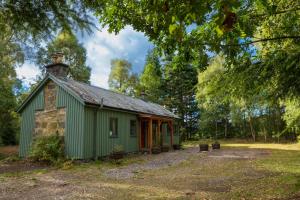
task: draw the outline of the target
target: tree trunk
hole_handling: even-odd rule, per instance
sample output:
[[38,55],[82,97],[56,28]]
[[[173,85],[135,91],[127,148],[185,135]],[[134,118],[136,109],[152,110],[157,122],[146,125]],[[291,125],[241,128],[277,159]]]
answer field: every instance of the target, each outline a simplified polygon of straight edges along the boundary
[[264,132],[265,142],[267,142],[267,132],[264,124],[263,130]]
[[252,118],[249,114],[249,122],[251,134],[254,142],[256,141],[256,134],[254,128],[253,127]]
[[224,137],[227,138],[227,119],[225,119],[225,126]]
[[217,120],[216,122],[216,128],[215,137],[215,141],[217,138]]

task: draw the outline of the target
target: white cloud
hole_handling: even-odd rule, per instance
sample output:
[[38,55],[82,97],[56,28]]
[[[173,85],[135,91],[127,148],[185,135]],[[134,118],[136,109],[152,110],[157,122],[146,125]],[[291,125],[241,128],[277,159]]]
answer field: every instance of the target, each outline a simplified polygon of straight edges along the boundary
[[25,85],[26,86],[28,87],[31,83],[35,83],[37,75],[39,75],[40,71],[38,67],[35,65],[31,63],[27,62],[25,62],[21,67],[17,67],[16,70],[17,76],[18,78],[23,80]]
[[[127,60],[132,63],[134,72],[140,72],[143,68],[144,62],[147,51],[153,46],[144,35],[143,33],[137,32],[128,26],[124,29],[117,35],[109,33],[105,27],[100,31],[96,30],[92,35],[86,36],[80,39],[87,51],[87,64],[92,68],[91,77],[91,81],[92,85],[101,86],[99,87],[108,88],[108,78],[110,71],[110,63],[111,59],[116,58],[122,58]],[[26,62],[23,66],[17,69],[17,74],[19,78],[24,78],[24,81],[27,86],[31,83],[35,82],[35,77],[41,72],[36,65]]]
[[135,31],[131,27],[127,27],[117,35],[109,33],[106,28],[100,31],[95,32],[91,37],[84,41],[84,45],[87,50],[87,60],[88,64],[92,69],[91,83],[101,87],[108,88],[108,78],[110,71],[110,63],[111,59],[116,58],[121,58],[129,60],[133,64],[133,68],[135,72],[140,72],[143,67],[146,53],[152,46],[152,45],[143,34]]

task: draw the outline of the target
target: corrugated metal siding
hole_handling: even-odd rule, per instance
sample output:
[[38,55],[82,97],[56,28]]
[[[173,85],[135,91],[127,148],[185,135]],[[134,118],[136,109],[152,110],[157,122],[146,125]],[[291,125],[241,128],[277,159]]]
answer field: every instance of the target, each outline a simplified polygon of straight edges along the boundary
[[20,137],[19,150],[19,154],[22,158],[23,157],[27,156],[29,151],[32,140],[32,135],[34,130],[35,122],[35,118],[34,120],[36,110],[43,110],[44,108],[44,94],[43,90],[40,90],[35,97],[32,98],[28,103],[26,107],[22,110],[21,117],[21,126]]
[[91,158],[95,155],[93,155],[94,147],[94,136],[95,132],[94,132],[97,127],[95,127],[95,118],[97,113],[95,113],[96,111],[96,109],[88,108],[86,107],[84,111],[85,112],[84,117],[85,115],[84,122],[84,158]]
[[[123,112],[118,112],[109,110],[101,109],[103,110],[98,110],[97,115],[96,149],[96,156],[104,156],[108,155],[112,152],[114,145],[122,145],[126,152],[131,152],[138,151],[138,142],[137,137],[130,137],[130,120],[137,120],[137,116],[136,115]],[[111,138],[109,135],[109,120],[111,117],[118,118],[118,138]],[[138,120],[137,122],[138,125]]]
[[65,135],[64,139],[65,143],[65,151],[67,158],[81,159],[85,158],[84,155],[84,105],[82,104],[77,100],[61,87],[58,87],[58,90],[56,102],[57,107],[65,107],[66,109],[66,114]]

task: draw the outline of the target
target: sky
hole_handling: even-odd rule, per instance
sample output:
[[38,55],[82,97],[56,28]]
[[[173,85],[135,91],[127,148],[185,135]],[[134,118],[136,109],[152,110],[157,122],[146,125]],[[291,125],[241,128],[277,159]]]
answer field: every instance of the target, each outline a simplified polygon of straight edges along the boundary
[[[82,35],[78,33],[78,37],[79,41],[83,44],[87,51],[87,64],[92,68],[91,75],[91,84],[94,85],[105,88],[108,88],[108,78],[110,71],[110,63],[111,59],[116,58],[120,58],[128,60],[132,64],[134,72],[140,73],[143,69],[146,55],[149,50],[153,48],[153,46],[144,35],[143,33],[138,32],[134,31],[132,27],[128,26],[116,35],[114,33],[110,34],[107,30],[107,28],[103,28],[102,30],[95,30],[93,34],[89,35]],[[24,85],[27,86],[31,83],[34,83],[36,77],[40,72],[37,66],[33,63],[25,62],[22,66],[16,69],[18,78],[23,79]]]

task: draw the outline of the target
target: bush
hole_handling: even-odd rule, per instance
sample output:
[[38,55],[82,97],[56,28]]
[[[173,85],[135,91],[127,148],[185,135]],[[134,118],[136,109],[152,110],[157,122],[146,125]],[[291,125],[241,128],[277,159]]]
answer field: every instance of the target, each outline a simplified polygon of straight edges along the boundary
[[49,164],[54,164],[58,162],[64,158],[64,150],[63,141],[61,137],[57,134],[56,135],[46,136],[42,136],[38,137],[33,141],[32,146],[29,157],[31,159],[34,161],[45,162]]
[[115,145],[113,148],[113,153],[124,153],[124,149],[122,145]]
[[125,153],[124,150],[123,146],[121,145],[115,145],[113,148],[113,150],[110,155],[110,158],[116,160],[122,159],[123,158]]

